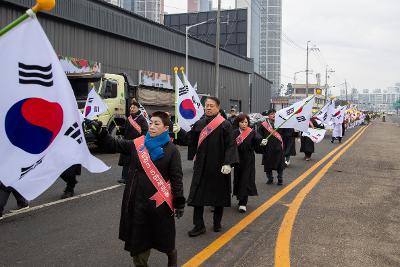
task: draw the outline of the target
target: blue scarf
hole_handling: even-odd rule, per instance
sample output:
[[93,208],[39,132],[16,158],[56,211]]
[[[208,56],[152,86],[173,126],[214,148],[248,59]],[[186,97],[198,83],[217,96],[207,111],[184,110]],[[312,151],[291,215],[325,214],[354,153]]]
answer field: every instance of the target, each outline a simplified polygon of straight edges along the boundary
[[164,145],[170,141],[170,138],[167,130],[161,134],[155,137],[151,137],[148,132],[147,134],[146,134],[144,143],[146,148],[148,149],[152,161],[158,160],[164,156],[164,151],[162,147]]

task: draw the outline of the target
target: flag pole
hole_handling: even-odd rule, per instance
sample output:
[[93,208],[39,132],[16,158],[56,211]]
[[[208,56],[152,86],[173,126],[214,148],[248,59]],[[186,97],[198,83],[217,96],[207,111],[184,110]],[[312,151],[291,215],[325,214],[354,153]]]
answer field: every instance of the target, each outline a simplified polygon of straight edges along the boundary
[[12,22],[0,30],[0,36],[4,35],[6,33],[12,29],[31,16],[42,10],[49,11],[53,9],[55,5],[55,0],[36,0],[36,4],[30,9],[26,11],[26,13],[22,15]]
[[284,125],[282,124],[284,124],[291,118],[300,110],[313,99],[315,98],[315,94],[314,93],[313,97],[312,97],[301,106],[291,115],[285,120],[275,129],[273,129],[273,132],[268,135],[266,139],[268,140],[273,134],[274,133]]
[[[177,124],[178,122],[178,91],[180,89],[176,88],[177,81],[177,77],[178,67],[174,67],[174,69],[173,69],[175,74],[174,78],[175,78],[174,86],[175,94],[175,110],[174,123]],[[177,133],[173,133],[175,134],[175,139],[177,139]],[[182,66],[181,70],[183,68]]]

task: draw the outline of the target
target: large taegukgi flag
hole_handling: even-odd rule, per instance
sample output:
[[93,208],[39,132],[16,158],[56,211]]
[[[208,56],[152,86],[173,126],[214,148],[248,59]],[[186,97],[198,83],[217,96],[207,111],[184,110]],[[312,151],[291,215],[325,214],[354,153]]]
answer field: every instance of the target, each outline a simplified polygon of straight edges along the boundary
[[0,180],[4,185],[13,187],[27,199],[32,200],[50,187],[63,171],[74,164],[81,164],[91,172],[102,172],[109,169],[104,163],[90,154],[82,131],[80,113],[71,86],[50,43],[36,18],[29,18],[0,38],[0,54],[1,62],[0,66],[1,80],[0,119],[0,151],[3,156],[0,161]]
[[333,115],[334,115],[335,109],[335,102],[334,100],[330,100],[330,101],[326,103],[324,107],[316,114],[316,117],[322,122],[326,124],[330,122]]
[[314,104],[314,96],[309,96],[307,98],[297,102],[286,108],[280,110],[276,112],[275,119],[275,127],[286,128],[293,128],[300,131],[305,132],[309,129],[309,123],[312,113],[312,108]]
[[176,81],[175,87],[178,92],[178,106],[177,110],[178,114],[178,125],[186,131],[190,131],[192,125],[202,117],[204,113],[204,109],[197,94],[195,90],[187,79],[183,72],[184,85],[176,73],[175,75],[175,83]]

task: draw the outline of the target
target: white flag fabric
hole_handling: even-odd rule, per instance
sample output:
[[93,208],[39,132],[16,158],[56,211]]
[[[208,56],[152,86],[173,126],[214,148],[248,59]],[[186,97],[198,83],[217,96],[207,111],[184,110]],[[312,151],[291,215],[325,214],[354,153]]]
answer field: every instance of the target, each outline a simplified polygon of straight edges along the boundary
[[177,110],[178,114],[178,123],[180,127],[186,131],[190,131],[192,125],[202,117],[204,113],[204,109],[197,94],[195,90],[191,85],[184,73],[183,75],[184,81],[184,85],[176,73],[175,74],[175,88],[177,88],[178,98],[178,106]]
[[2,96],[0,100],[0,150],[3,156],[0,162],[0,181],[6,186],[11,186],[28,200],[34,199],[52,185],[62,172],[74,164],[81,164],[91,172],[102,172],[109,169],[104,163],[90,154],[83,133],[80,121],[80,113],[70,84],[50,43],[36,18],[29,18],[20,24],[0,38],[0,57],[2,61],[0,65],[0,72],[2,76]]
[[321,121],[326,124],[330,122],[333,115],[335,111],[335,101],[333,99],[326,103],[326,104],[316,115],[317,118]]
[[[275,127],[286,128],[293,128],[300,131],[304,132],[308,130],[310,118],[312,114],[312,108],[314,104],[314,96],[309,96],[307,98],[295,103],[288,107],[280,110],[276,112],[275,119]],[[284,122],[285,122],[281,127],[280,125]]]
[[314,143],[318,143],[322,141],[324,138],[326,131],[325,129],[313,128],[308,128],[308,130],[307,131],[302,133],[302,136],[309,137]]
[[84,117],[88,119],[92,120],[97,116],[107,111],[109,109],[108,108],[97,93],[94,87],[93,87],[89,93],[86,102],[84,109]]
[[345,112],[347,108],[347,106],[341,106],[339,105],[335,110],[334,114],[332,115],[331,122],[334,124],[338,124],[343,123],[345,116]]
[[142,115],[146,120],[148,124],[150,123],[150,119],[148,114],[144,107],[140,102],[139,105],[140,106],[139,109],[140,110]]

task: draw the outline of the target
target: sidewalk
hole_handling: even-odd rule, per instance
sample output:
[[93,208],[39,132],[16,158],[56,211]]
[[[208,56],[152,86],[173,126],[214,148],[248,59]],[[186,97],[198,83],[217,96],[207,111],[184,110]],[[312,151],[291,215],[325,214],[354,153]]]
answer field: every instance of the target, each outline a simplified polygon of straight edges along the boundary
[[347,152],[336,162],[304,202],[299,212],[294,228],[291,245],[291,258],[293,266],[400,266],[400,128],[397,123],[393,123],[389,119],[385,124],[376,119]]

